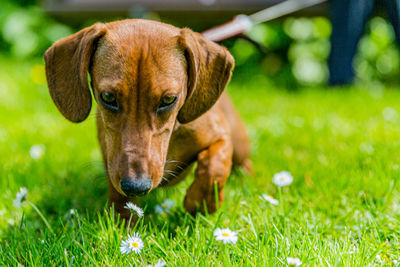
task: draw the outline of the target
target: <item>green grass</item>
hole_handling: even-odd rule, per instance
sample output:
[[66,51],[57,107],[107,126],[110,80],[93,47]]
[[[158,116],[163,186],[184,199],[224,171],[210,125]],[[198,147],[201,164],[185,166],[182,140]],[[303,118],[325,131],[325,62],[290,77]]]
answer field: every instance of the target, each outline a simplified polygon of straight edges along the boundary
[[[106,212],[107,187],[97,142],[94,115],[81,124],[73,124],[64,119],[52,104],[45,85],[36,85],[31,78],[32,62],[16,63],[0,57],[1,65],[7,67],[0,70],[0,257],[0,265],[49,266],[117,266],[155,264],[159,258],[165,260],[168,266],[285,266],[287,256],[300,258],[305,266],[347,266],[392,265],[392,260],[400,260],[400,199],[399,191],[400,157],[400,114],[393,110],[400,110],[400,90],[369,88],[369,84],[356,88],[346,88],[341,90],[309,89],[293,92],[276,89],[261,77],[249,77],[241,82],[234,79],[229,88],[230,94],[248,126],[253,149],[254,175],[250,177],[239,173],[230,176],[226,190],[226,201],[215,214],[193,218],[184,212],[182,205],[185,191],[193,177],[176,187],[156,190],[148,196],[141,198],[141,206],[145,208],[145,217],[131,230],[118,226],[112,213]],[[145,245],[141,255],[120,255],[119,246],[130,231],[139,231]],[[27,203],[23,209],[13,208],[13,200],[20,187],[29,188],[28,198],[40,211],[53,230],[53,234],[36,211]],[[226,227],[239,232],[237,245],[224,245],[214,240],[213,229]],[[283,170],[289,170],[295,178],[293,184],[280,190],[271,181],[273,174]],[[166,219],[154,214],[154,206],[167,198],[174,199],[176,206]],[[41,144],[46,148],[43,158],[34,161],[28,154],[33,144]],[[262,193],[271,194],[280,200],[280,205],[273,206],[259,198]],[[67,214],[73,207],[78,213],[72,217]],[[376,260],[378,254],[384,263]],[[41,77],[33,74],[34,81]]]

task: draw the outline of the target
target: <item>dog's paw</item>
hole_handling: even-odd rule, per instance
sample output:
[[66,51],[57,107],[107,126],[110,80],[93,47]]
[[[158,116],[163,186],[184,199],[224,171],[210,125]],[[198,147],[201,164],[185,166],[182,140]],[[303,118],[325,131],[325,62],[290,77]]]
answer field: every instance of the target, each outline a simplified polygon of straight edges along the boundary
[[205,190],[197,187],[195,183],[189,187],[187,191],[184,202],[184,207],[187,212],[194,216],[195,216],[197,212],[205,213],[207,210],[207,213],[211,213],[215,212],[222,203],[224,199],[224,194],[222,190],[218,193],[218,206],[215,194],[213,189],[209,190]]

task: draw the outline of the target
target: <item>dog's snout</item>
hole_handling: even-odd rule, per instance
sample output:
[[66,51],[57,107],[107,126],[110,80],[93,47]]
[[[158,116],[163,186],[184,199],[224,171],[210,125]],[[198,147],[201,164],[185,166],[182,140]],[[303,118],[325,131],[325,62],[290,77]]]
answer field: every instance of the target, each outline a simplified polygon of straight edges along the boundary
[[144,194],[148,193],[152,186],[152,181],[150,178],[144,177],[131,178],[129,177],[124,177],[120,182],[121,188],[124,193],[129,197],[144,195]]

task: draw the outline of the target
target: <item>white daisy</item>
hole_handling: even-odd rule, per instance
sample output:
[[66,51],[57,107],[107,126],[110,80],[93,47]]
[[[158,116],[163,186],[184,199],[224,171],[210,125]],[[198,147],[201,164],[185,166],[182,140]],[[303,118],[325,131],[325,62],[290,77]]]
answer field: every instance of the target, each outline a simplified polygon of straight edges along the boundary
[[170,208],[171,208],[175,205],[174,201],[170,200],[171,199],[166,199],[161,205],[162,208],[168,212]]
[[278,205],[279,203],[279,201],[278,200],[273,198],[272,196],[265,194],[264,195],[263,193],[262,198],[267,201],[271,204],[274,205]]
[[398,114],[396,110],[394,108],[390,107],[387,107],[383,109],[382,114],[385,120],[390,121],[395,121],[395,120],[398,116]]
[[248,206],[248,203],[245,201],[241,201],[240,204],[246,206]]
[[65,220],[69,221],[73,221],[72,220],[75,216],[77,212],[75,209],[70,209],[65,215],[65,217],[64,215]]
[[18,193],[16,194],[16,198],[14,200],[14,206],[18,208],[20,208],[26,201],[26,199],[28,191],[25,187],[22,187]]
[[143,217],[144,212],[143,211],[142,209],[133,203],[131,202],[127,202],[125,206],[123,207],[131,211],[131,213],[135,212],[139,218]]
[[215,236],[217,241],[221,241],[225,244],[230,243],[236,244],[236,243],[238,239],[238,235],[236,232],[232,231],[228,228],[224,228],[224,229],[217,228],[214,232],[214,236]]
[[166,262],[164,260],[160,260],[154,265],[148,265],[145,267],[162,267],[166,266]]
[[174,201],[170,200],[171,199],[167,199],[160,205],[156,205],[155,208],[155,213],[160,215],[165,218],[170,211],[170,207],[171,208],[176,205],[175,204]]
[[132,252],[139,254],[144,246],[142,239],[140,238],[138,233],[133,233],[133,235],[129,235],[128,237],[129,238],[124,241],[123,240],[120,248],[120,252],[123,254],[128,254]]
[[290,172],[284,171],[277,173],[273,176],[273,183],[278,186],[281,187],[290,185],[293,182],[293,178]]
[[33,145],[30,149],[30,151],[29,152],[32,159],[37,160],[43,157],[44,153],[44,146],[42,145]]
[[302,263],[300,259],[298,258],[296,258],[288,257],[287,260],[288,265],[291,266],[298,266],[302,265]]
[[156,205],[155,208],[155,213],[159,215],[160,215],[165,218],[166,216],[167,218],[168,211],[164,210],[161,205]]
[[375,259],[377,262],[382,264],[383,262],[383,261],[379,254],[377,255],[376,255]]

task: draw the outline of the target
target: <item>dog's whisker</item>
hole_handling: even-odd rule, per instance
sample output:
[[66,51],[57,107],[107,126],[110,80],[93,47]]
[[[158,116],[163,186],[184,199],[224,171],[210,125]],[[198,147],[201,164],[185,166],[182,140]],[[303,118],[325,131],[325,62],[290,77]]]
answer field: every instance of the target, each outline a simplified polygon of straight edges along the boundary
[[177,174],[179,172],[175,171],[166,169],[166,170],[163,171],[169,173],[173,173]]
[[[181,171],[185,170],[185,168],[181,166],[177,165],[174,165],[174,167],[175,167]],[[186,165],[186,167],[187,167],[187,166]]]
[[178,165],[176,167],[182,171],[186,168],[184,168]]
[[[182,171],[186,169],[185,168],[189,166],[187,163],[180,161],[171,159],[169,160],[168,161],[167,159],[166,164],[173,164],[175,165],[174,166]],[[184,167],[180,166],[181,163]],[[178,164],[174,164],[175,163],[179,163]]]
[[167,162],[165,163],[181,163],[185,165],[188,165],[186,163],[181,161],[170,159],[169,159],[165,161]]
[[178,176],[178,175],[172,172],[166,172],[166,174],[172,176],[174,178]]

